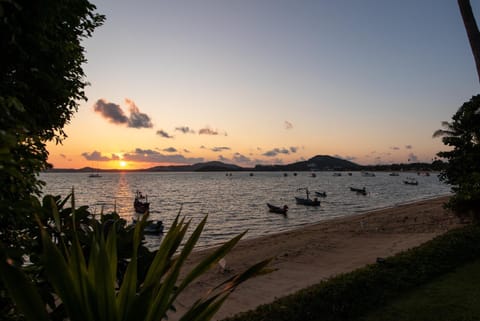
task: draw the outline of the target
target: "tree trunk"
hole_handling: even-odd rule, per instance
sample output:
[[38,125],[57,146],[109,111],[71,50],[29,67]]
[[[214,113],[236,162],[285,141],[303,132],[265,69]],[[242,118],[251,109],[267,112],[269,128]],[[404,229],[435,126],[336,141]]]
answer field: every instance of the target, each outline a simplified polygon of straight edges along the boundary
[[477,70],[477,72],[480,82],[480,33],[476,23],[470,3],[470,0],[458,0],[458,3],[467,34],[470,44],[474,58]]

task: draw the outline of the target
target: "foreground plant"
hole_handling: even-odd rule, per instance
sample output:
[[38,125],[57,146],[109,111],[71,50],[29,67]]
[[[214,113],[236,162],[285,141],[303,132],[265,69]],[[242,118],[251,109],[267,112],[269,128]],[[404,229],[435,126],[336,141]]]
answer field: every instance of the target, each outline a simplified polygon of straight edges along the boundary
[[[245,233],[240,234],[214,251],[184,276],[180,277],[185,261],[194,248],[206,223],[205,217],[181,247],[190,224],[177,216],[148,267],[145,277],[139,278],[138,250],[142,237],[142,231],[146,223],[147,215],[135,228],[133,234],[133,246],[131,258],[124,273],[118,268],[117,229],[117,221],[111,221],[93,225],[93,235],[87,257],[79,239],[76,224],[73,224],[73,240],[64,239],[60,224],[55,224],[60,240],[55,243],[45,227],[40,222],[43,251],[41,257],[47,280],[60,300],[69,319],[73,321],[86,321],[91,320],[114,321],[121,320],[150,321],[164,319],[180,293],[197,278],[215,264],[230,251]],[[2,279],[17,307],[27,320],[52,320],[57,318],[46,308],[47,304],[22,269],[12,264],[3,246],[0,250],[0,271]],[[233,290],[240,284],[263,270],[270,260],[264,260],[244,272],[231,278],[215,288],[208,296],[199,299],[179,320],[209,320],[215,313]],[[54,207],[55,222],[60,222],[60,217]]]

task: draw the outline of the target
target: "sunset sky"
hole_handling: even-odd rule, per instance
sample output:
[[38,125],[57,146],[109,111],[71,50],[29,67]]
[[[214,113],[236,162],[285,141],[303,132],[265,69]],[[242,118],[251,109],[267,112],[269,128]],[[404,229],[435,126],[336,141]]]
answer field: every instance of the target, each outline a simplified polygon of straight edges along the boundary
[[[81,102],[79,110],[65,130],[69,136],[62,145],[48,144],[49,160],[56,168],[80,168],[86,166],[105,168],[145,168],[158,165],[185,164],[217,160],[242,166],[289,163],[320,155],[332,155],[363,164],[377,164],[414,161],[431,162],[436,153],[445,148],[440,139],[431,136],[444,120],[449,120],[462,103],[479,93],[479,84],[471,51],[456,0],[361,0],[234,0],[94,1],[99,13],[106,14],[106,22],[84,43],[88,62],[84,67],[90,85],[86,90],[88,102]],[[480,20],[480,3],[472,0],[475,17]]]

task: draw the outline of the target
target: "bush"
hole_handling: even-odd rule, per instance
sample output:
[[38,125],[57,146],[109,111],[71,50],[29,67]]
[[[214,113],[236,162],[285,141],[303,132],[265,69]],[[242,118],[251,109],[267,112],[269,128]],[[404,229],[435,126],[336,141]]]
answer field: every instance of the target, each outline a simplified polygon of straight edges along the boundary
[[273,320],[277,321],[286,320],[290,321],[323,320],[352,320],[380,305],[384,304],[388,300],[408,290],[423,284],[464,264],[480,257],[480,226],[473,225],[448,232],[418,247],[349,273],[343,274],[288,296],[279,299],[270,304],[260,306],[255,310],[239,314],[225,320],[232,321],[261,321]]

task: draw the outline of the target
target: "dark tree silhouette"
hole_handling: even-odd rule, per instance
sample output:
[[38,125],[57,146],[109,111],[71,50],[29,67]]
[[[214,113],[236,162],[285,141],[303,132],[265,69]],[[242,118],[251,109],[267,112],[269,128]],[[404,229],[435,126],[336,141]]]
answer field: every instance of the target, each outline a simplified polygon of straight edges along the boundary
[[472,97],[470,101],[464,103],[453,117],[451,122],[442,122],[443,129],[439,129],[434,133],[434,137],[441,137],[444,144],[451,147],[451,150],[438,153],[438,156],[444,158],[449,161],[445,165],[445,169],[441,172],[440,179],[452,185],[452,191],[456,193],[450,200],[448,204],[450,208],[454,209],[458,214],[473,214],[478,220],[480,212],[480,95]]
[[458,3],[467,34],[475,61],[478,76],[480,81],[480,33],[478,28],[476,22],[469,0],[458,0]]

